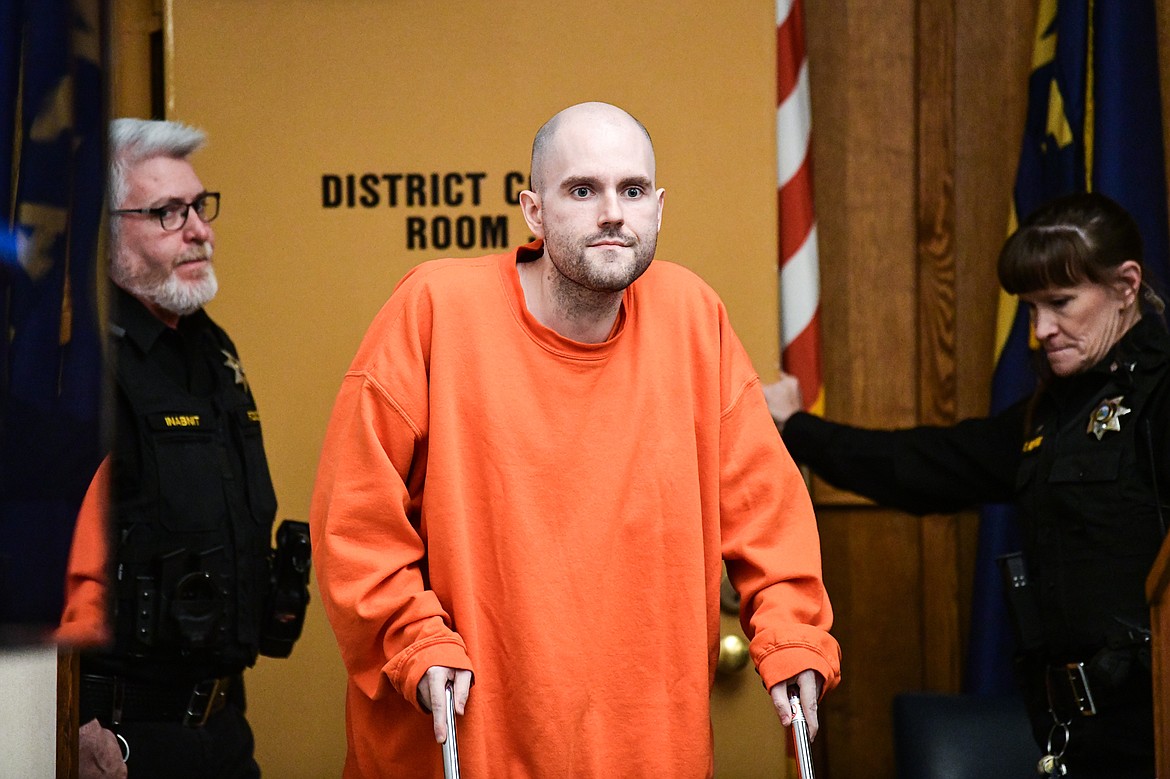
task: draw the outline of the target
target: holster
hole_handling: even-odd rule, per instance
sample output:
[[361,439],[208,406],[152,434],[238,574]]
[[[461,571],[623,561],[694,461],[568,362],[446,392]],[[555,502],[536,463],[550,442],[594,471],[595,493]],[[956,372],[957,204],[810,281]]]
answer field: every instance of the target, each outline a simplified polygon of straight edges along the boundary
[[309,597],[308,585],[311,566],[311,542],[307,523],[285,519],[278,530],[276,547],[273,553],[270,585],[260,637],[260,653],[269,657],[285,658],[290,655],[294,644],[301,634]]

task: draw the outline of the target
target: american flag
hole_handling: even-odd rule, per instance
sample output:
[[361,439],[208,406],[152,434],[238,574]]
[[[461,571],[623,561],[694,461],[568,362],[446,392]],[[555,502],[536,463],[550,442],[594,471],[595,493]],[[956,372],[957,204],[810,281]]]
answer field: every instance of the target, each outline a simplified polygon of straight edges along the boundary
[[782,368],[799,379],[806,408],[814,413],[823,414],[824,404],[820,349],[819,265],[812,181],[810,92],[801,0],[776,0],[777,43],[777,116],[778,204]]

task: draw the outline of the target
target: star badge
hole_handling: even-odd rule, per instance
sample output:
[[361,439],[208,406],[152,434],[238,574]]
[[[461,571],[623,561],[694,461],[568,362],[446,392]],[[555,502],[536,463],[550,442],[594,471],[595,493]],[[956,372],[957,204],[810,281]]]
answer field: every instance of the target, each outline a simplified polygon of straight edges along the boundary
[[221,349],[221,353],[226,357],[224,365],[234,371],[234,382],[242,386],[245,392],[250,393],[249,385],[241,364],[237,357],[226,350]]
[[1090,415],[1087,433],[1094,435],[1100,441],[1106,431],[1120,432],[1119,417],[1130,413],[1131,409],[1121,405],[1123,395],[1114,398],[1103,400]]

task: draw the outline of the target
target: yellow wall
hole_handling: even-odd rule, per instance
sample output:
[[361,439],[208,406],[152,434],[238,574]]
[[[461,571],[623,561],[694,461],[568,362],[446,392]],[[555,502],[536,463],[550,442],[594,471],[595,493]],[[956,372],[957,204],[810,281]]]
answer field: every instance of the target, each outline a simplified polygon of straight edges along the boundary
[[[483,250],[407,249],[407,218],[506,216],[512,245],[528,238],[518,209],[503,198],[507,173],[527,170],[531,137],[542,122],[564,106],[592,98],[617,103],[645,122],[654,139],[666,205],[658,256],[692,267],[722,294],[739,333],[765,379],[774,376],[778,352],[776,279],[774,5],[769,0],[563,3],[317,0],[173,0],[168,9],[173,28],[168,116],[206,128],[211,144],[194,160],[206,187],[223,192],[222,213],[215,225],[221,293],[209,309],[235,340],[264,417],[266,443],[283,517],[306,518],[319,448],[335,391],[367,324],[407,268],[433,256],[488,253]],[[345,676],[316,592],[303,638],[289,661],[262,660],[249,678],[250,708],[265,774],[282,778],[338,775],[344,752],[342,708]],[[323,208],[322,174],[366,174],[483,172],[480,207],[388,207],[384,183],[378,208]],[[757,682],[751,692],[766,709],[766,697]],[[459,192],[470,198],[466,176]]]

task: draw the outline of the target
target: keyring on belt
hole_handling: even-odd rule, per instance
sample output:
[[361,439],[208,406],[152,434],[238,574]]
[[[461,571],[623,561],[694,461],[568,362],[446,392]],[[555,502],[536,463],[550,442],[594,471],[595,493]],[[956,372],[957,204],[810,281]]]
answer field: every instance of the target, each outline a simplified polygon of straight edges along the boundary
[[122,754],[122,758],[123,764],[127,762],[130,755],[130,748],[127,740],[119,733],[115,733],[114,735],[120,743],[120,751]]

